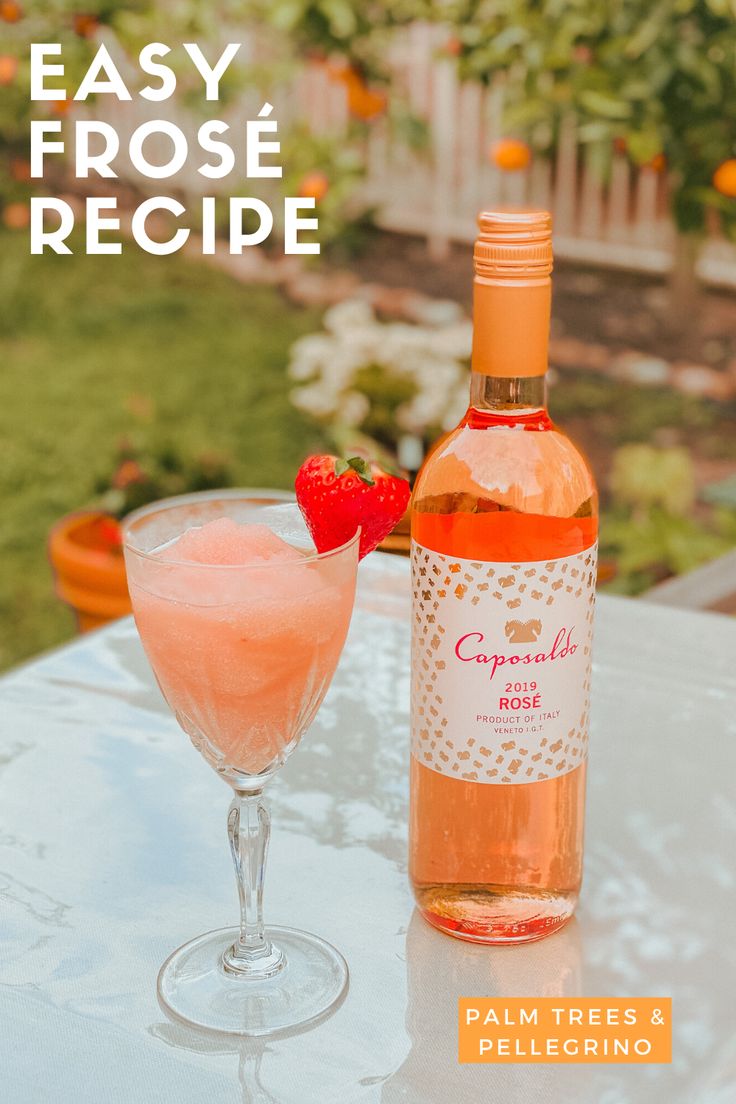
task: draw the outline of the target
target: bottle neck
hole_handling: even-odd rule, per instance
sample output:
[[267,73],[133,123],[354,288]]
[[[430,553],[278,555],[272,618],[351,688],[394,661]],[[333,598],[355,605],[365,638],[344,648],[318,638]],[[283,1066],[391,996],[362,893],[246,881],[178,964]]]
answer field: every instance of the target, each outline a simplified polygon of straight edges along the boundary
[[546,410],[546,376],[512,377],[491,376],[481,372],[471,371],[470,408],[480,411],[487,411],[502,415],[507,414],[518,416]]
[[549,275],[502,278],[489,278],[476,274],[474,282],[472,370],[476,374],[507,380],[543,379],[547,366],[551,300],[551,281]]

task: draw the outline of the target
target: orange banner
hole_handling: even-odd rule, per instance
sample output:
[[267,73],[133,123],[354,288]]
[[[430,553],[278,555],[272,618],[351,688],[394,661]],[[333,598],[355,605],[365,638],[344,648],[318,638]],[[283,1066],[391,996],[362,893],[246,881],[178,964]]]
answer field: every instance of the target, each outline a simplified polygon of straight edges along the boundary
[[476,998],[460,997],[459,1002],[459,1037],[458,1060],[462,1063],[665,1063],[671,1062],[671,997],[652,998]]

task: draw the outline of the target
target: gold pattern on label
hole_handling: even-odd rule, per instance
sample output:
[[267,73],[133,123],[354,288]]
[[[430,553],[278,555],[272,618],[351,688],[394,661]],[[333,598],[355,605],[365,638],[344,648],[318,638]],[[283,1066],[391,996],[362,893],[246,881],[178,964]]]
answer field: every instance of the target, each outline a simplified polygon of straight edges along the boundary
[[576,555],[547,562],[504,564],[453,559],[412,543],[413,612],[412,754],[429,768],[464,780],[498,784],[516,784],[547,780],[577,768],[587,756],[591,655],[597,557],[596,545]]

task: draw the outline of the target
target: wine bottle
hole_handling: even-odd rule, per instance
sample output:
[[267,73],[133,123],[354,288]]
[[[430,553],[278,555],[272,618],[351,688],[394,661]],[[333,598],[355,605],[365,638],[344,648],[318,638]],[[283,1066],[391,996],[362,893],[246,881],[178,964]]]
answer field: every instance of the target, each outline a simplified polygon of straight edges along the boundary
[[459,426],[431,452],[417,478],[412,501],[412,711],[410,875],[418,907],[431,924],[461,939],[497,944],[526,942],[556,931],[574,912],[581,880],[592,639],[597,553],[597,494],[587,462],[547,415],[545,381],[551,298],[551,216],[545,211],[501,211],[481,213],[474,253],[474,326],[469,407]]

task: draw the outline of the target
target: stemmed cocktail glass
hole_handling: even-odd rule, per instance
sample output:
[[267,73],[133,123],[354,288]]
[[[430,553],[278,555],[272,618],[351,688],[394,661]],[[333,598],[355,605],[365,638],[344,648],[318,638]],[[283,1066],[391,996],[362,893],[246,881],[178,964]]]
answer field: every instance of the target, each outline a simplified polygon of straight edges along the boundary
[[[347,984],[347,965],[337,950],[316,936],[287,927],[264,927],[262,904],[264,870],[269,833],[269,814],[263,790],[312,722],[335,672],[349,624],[355,591],[359,533],[337,549],[317,554],[295,504],[266,505],[239,491],[219,491],[165,500],[131,514],[124,527],[125,560],[135,619],[147,656],[166,700],[197,749],[235,791],[226,822],[240,896],[240,927],[204,933],[173,953],[159,972],[159,999],[176,1018],[199,1027],[244,1036],[264,1036],[316,1020],[338,1002]],[[241,541],[251,541],[260,553],[250,562],[236,562]],[[182,536],[192,530],[204,536],[186,544]]]

